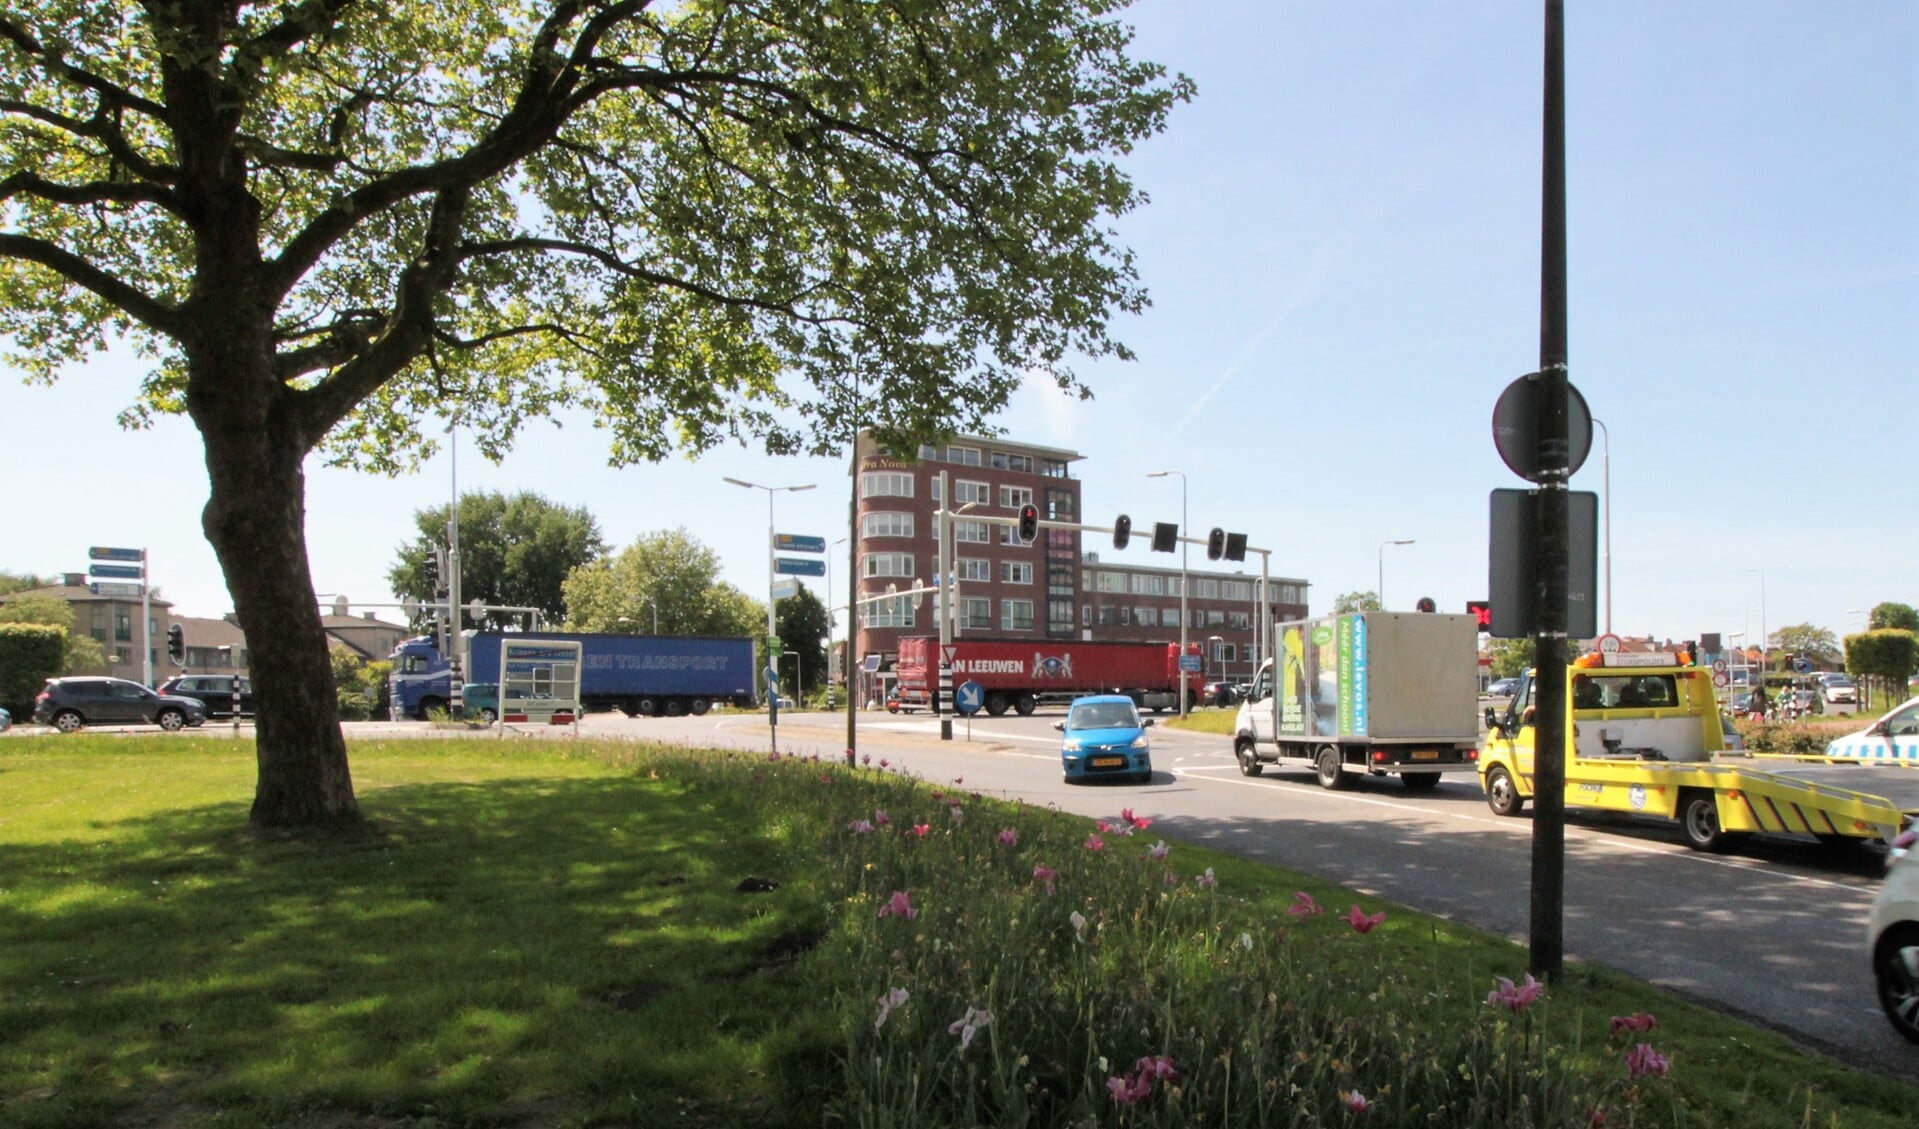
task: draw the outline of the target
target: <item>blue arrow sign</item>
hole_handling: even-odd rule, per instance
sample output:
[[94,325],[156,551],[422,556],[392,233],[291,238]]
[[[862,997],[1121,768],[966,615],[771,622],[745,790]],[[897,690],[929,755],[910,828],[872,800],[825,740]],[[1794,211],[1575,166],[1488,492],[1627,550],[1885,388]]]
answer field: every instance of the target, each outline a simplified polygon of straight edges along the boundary
[[89,574],[98,577],[129,579],[138,580],[143,579],[144,574],[143,567],[136,565],[116,565],[93,563],[89,569]]
[[961,683],[955,690],[955,706],[958,712],[964,715],[971,715],[981,710],[984,700],[984,690],[980,684],[971,680]]
[[812,560],[800,558],[775,557],[775,570],[777,574],[804,576],[825,576],[825,562],[821,560]]
[[1187,673],[1197,673],[1203,671],[1203,656],[1195,655],[1180,656],[1180,669]]
[[128,548],[96,547],[89,548],[89,557],[93,560],[128,561],[138,562],[145,559],[143,550]]
[[817,536],[778,533],[775,537],[775,547],[777,551],[812,553],[824,553],[826,548],[825,538]]

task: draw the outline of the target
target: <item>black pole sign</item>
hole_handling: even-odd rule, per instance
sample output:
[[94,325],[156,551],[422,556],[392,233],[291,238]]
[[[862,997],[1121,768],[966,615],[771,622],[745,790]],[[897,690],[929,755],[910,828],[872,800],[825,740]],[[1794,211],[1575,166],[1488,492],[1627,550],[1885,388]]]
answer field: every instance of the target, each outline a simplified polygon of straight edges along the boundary
[[[1540,447],[1537,427],[1539,400],[1543,382],[1537,372],[1519,378],[1508,385],[1496,402],[1492,422],[1495,445],[1502,460],[1515,474],[1535,484],[1542,483]],[[1592,417],[1585,399],[1575,386],[1567,382],[1567,476],[1577,472],[1589,455],[1593,437]]]

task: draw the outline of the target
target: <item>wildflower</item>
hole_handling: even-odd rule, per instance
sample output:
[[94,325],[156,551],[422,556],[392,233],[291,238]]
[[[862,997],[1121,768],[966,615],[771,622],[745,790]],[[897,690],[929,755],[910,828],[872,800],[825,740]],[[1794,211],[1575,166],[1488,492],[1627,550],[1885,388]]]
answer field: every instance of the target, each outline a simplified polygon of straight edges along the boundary
[[1502,977],[1495,977],[1498,987],[1489,994],[1486,1001],[1489,1006],[1504,1006],[1515,1015],[1524,1011],[1536,1001],[1544,990],[1544,985],[1537,981],[1532,974],[1527,973],[1524,984],[1516,986],[1512,980]]
[[1130,824],[1134,822],[1134,813],[1132,809],[1128,808],[1122,809],[1120,817],[1123,822]]
[[1058,873],[1051,868],[1041,865],[1033,867],[1033,880],[1044,885],[1046,892],[1050,895],[1055,893],[1055,880]]
[[861,762],[863,766],[869,766],[872,761],[872,757],[870,753],[861,755]]
[[964,811],[956,802],[948,809],[955,824],[963,823],[964,817]]
[[883,771],[889,767],[889,760],[884,758],[879,760],[879,766]]
[[1237,943],[1238,947],[1250,951],[1253,947],[1253,940],[1250,934],[1242,932],[1239,937]]
[[1365,915],[1358,905],[1353,905],[1347,918],[1349,922],[1356,931],[1362,934],[1367,933],[1385,920],[1386,914],[1384,910],[1372,915]]
[[1144,830],[1151,826],[1153,819],[1135,816],[1131,809],[1122,809],[1121,818],[1124,823],[1137,830]]
[[1151,1095],[1151,1078],[1140,1076],[1115,1076],[1108,1077],[1106,1084],[1110,1094],[1115,1102],[1126,1104],[1136,1103]]
[[1367,1113],[1373,1105],[1361,1092],[1356,1089],[1352,1091],[1340,1091],[1339,1096],[1341,1102],[1349,1112],[1356,1115]]
[[1323,909],[1309,893],[1302,891],[1295,893],[1295,903],[1286,909],[1287,914],[1294,916],[1314,915],[1322,913]]
[[1214,889],[1217,885],[1217,880],[1215,876],[1213,868],[1209,867],[1202,875],[1195,877],[1196,884],[1202,888],[1207,889]]
[[915,837],[923,838],[927,835],[930,829],[930,825],[925,823],[919,823],[912,826],[911,832]]
[[871,833],[874,829],[873,824],[866,820],[862,819],[856,819],[848,824],[848,830],[858,834]]
[[1087,850],[1097,852],[1103,850],[1106,844],[1097,833],[1090,835],[1083,847]]
[[1648,1043],[1639,1043],[1625,1055],[1625,1064],[1632,1079],[1650,1075],[1665,1077],[1670,1069],[1670,1061],[1657,1051]]
[[917,917],[919,911],[910,904],[910,891],[894,891],[888,902],[881,907],[877,916],[882,918],[890,916],[899,916],[910,920]]
[[1178,875],[1170,870],[1164,873],[1164,884],[1170,887],[1178,884]]
[[959,785],[963,783],[963,777],[955,777],[953,781],[954,785]]
[[941,790],[936,790],[931,792],[931,797],[935,802],[945,799],[945,793]]
[[1605,1110],[1600,1107],[1596,1107],[1589,1111],[1587,1122],[1589,1129],[1597,1129],[1607,1123],[1607,1117]]
[[1069,921],[1074,929],[1077,939],[1083,940],[1084,932],[1088,920],[1078,911],[1072,911],[1069,916]]
[[993,1018],[990,1012],[969,1006],[963,1016],[949,1025],[949,1034],[957,1034],[960,1038],[960,1049],[963,1051],[968,1048],[976,1033],[991,1023]]
[[998,834],[997,840],[1000,845],[1009,847],[1017,845],[1017,834],[1015,829],[1009,827],[1001,830]]
[[1654,1017],[1648,1013],[1643,1012],[1628,1016],[1613,1016],[1610,1021],[1610,1035],[1616,1037],[1625,1032],[1644,1032],[1652,1029],[1657,1025]]
[[1150,1077],[1156,1080],[1169,1080],[1177,1078],[1179,1074],[1170,1055],[1142,1056],[1135,1065],[1141,1077]]
[[1145,856],[1157,860],[1164,860],[1167,856],[1170,849],[1161,839],[1146,850]]
[[894,988],[879,998],[880,1011],[874,1025],[875,1029],[881,1028],[887,1020],[891,1011],[904,1005],[909,1000],[909,991],[904,988]]

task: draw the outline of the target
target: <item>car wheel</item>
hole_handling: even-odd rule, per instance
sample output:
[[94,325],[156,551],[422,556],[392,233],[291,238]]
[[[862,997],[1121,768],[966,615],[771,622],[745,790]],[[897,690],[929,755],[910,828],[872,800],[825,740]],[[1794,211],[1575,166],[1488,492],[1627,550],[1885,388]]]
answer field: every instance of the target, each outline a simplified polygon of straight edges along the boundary
[[695,698],[690,705],[690,710],[693,716],[703,716],[709,712],[711,705],[710,700],[703,698]]
[[1874,951],[1873,965],[1879,1004],[1892,1025],[1908,1042],[1919,1043],[1919,923],[1901,922],[1889,928],[1881,937]]
[[1338,747],[1328,745],[1321,748],[1316,759],[1316,770],[1318,781],[1322,787],[1331,790],[1341,790],[1347,785],[1345,775],[1341,770],[1342,757]]
[[497,711],[491,708],[482,708],[479,712],[479,717],[483,724],[490,726],[494,724],[498,721],[498,715]]
[[1235,750],[1241,774],[1248,777],[1256,777],[1262,775],[1263,767],[1257,757],[1256,751],[1251,743],[1243,743]]
[[1405,788],[1409,790],[1423,792],[1433,790],[1440,784],[1441,774],[1434,772],[1404,772],[1400,774]]
[[52,719],[53,726],[62,733],[69,733],[77,731],[84,727],[85,723],[83,718],[77,711],[69,710],[63,710],[56,713]]
[[1681,822],[1689,845],[1696,850],[1717,853],[1728,851],[1744,836],[1726,832],[1720,826],[1714,793],[1695,790],[1682,800]]
[[162,729],[169,731],[177,731],[183,728],[186,723],[185,715],[181,711],[171,709],[160,711],[156,718],[157,722]]
[[1496,766],[1487,772],[1484,782],[1484,789],[1489,807],[1495,814],[1503,816],[1517,816],[1524,807],[1525,799],[1518,792],[1516,782],[1505,767]]

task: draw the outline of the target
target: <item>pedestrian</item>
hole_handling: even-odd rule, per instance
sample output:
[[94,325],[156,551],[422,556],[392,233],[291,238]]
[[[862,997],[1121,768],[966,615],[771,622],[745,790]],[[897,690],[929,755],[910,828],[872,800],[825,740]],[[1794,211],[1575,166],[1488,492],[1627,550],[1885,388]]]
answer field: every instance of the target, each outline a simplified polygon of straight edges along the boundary
[[1751,719],[1757,721],[1766,721],[1768,712],[1768,698],[1763,683],[1756,687],[1752,694],[1750,706],[1751,712]]

